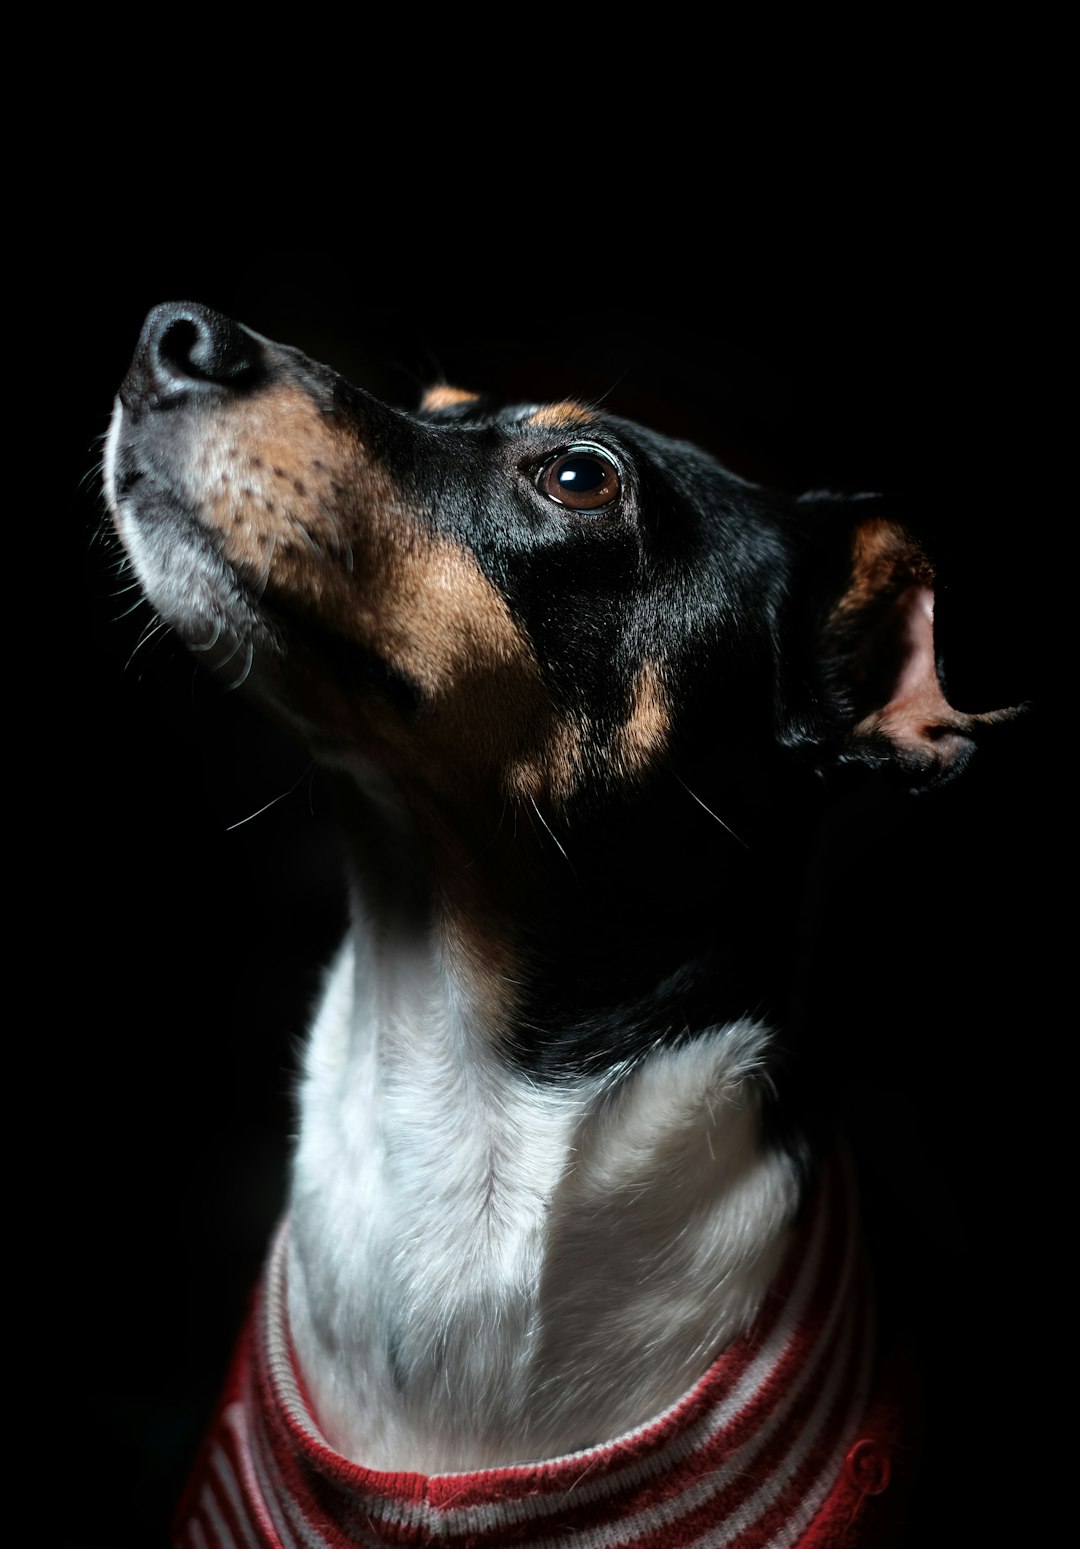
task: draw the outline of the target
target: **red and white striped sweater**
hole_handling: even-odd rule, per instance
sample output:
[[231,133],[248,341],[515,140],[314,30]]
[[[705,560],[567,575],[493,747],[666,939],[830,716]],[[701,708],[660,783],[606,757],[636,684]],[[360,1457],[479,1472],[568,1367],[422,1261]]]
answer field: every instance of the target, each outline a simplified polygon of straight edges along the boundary
[[666,1549],[703,1545],[740,1549],[847,1549],[894,1544],[904,1456],[901,1407],[891,1393],[871,1395],[873,1340],[865,1276],[856,1250],[850,1181],[837,1177],[821,1190],[761,1315],[679,1402],[664,1413],[612,1442],[552,1460],[466,1473],[430,1476],[369,1470],[342,1459],[322,1438],[304,1397],[294,1364],[285,1313],[286,1228],[278,1236],[251,1321],[240,1342],[224,1396],[177,1517],[174,1543],[178,1549],[341,1549],[347,1546],[443,1546],[448,1549],[573,1545],[586,1549]]

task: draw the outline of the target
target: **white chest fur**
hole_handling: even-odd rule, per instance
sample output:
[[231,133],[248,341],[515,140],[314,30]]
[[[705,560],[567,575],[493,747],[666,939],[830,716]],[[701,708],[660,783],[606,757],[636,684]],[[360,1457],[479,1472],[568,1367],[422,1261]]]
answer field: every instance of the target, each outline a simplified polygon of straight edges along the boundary
[[632,1070],[558,1086],[537,1087],[497,1056],[428,937],[393,941],[362,931],[343,950],[332,972],[308,1049],[293,1189],[289,1313],[297,1354],[323,1433],[343,1455],[372,1467],[440,1472],[554,1456],[616,1436],[674,1401],[704,1370],[714,1353],[750,1323],[782,1256],[798,1193],[792,1165],[761,1144],[756,1080],[767,1037],[754,1023],[737,1022],[678,1049],[659,1049]]

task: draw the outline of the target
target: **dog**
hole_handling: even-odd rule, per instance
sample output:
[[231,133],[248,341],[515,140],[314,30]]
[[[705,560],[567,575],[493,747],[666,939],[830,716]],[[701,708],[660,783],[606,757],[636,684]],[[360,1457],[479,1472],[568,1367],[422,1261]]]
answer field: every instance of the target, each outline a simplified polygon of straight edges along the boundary
[[932,563],[883,499],[776,495],[733,476],[703,452],[577,401],[503,406],[441,384],[412,413],[386,406],[307,357],[194,303],[153,309],[119,393],[107,442],[104,486],[114,528],[150,604],[227,687],[241,689],[310,749],[337,791],[351,883],[351,930],[327,978],[306,1051],[289,1209],[174,1531],[177,1545],[594,1544],[860,1545],[892,1542],[910,1454],[903,1384],[880,1355],[847,1161],[818,1137],[792,994],[800,880],[829,794],[848,780],[922,789],[957,776],[982,736],[1014,712],[960,713],[948,703],[936,669]]

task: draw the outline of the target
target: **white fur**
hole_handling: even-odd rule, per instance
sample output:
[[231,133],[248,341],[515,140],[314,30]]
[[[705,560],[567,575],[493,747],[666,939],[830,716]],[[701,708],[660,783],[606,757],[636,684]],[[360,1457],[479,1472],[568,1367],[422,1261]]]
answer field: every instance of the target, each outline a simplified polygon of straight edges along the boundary
[[[193,524],[189,530],[179,523],[147,535],[130,514],[116,487],[116,454],[124,413],[120,399],[116,399],[105,446],[104,489],[112,520],[148,599],[159,614],[177,630],[191,650],[203,657],[207,666],[219,672],[227,686],[238,687],[250,673],[255,651],[270,655],[280,650],[275,636],[251,601],[249,592],[238,583],[234,569],[207,543],[206,534]],[[200,482],[187,474],[187,463],[179,461],[193,508],[197,508]],[[225,462],[212,464],[212,471],[219,472]]]
[[751,1321],[779,1264],[798,1195],[792,1166],[760,1144],[756,1076],[767,1035],[750,1021],[728,1025],[680,1049],[659,1049],[632,1071],[541,1088],[503,1062],[465,987],[448,973],[438,939],[397,918],[374,919],[358,896],[354,928],[329,978],[307,1053],[293,1191],[290,1316],[298,1357],[324,1434],[343,1454],[368,1466],[438,1472],[556,1455],[611,1438],[671,1404],[706,1369],[713,1355]]

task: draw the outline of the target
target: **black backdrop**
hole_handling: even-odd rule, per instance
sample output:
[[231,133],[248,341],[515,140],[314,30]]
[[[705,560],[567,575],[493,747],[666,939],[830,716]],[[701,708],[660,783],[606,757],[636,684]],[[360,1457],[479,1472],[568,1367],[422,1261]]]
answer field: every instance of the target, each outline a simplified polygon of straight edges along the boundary
[[[890,239],[888,264],[868,260],[869,238],[811,249],[794,239],[760,263],[689,262],[678,246],[640,263],[585,249],[568,262],[457,249],[402,268],[389,245],[360,244],[351,252],[206,251],[171,260],[167,243],[100,245],[91,272],[70,283],[47,374],[61,404],[43,461],[51,536],[25,581],[46,648],[35,707],[30,798],[41,795],[41,853],[23,911],[43,1002],[58,1011],[28,1042],[42,1085],[59,1087],[61,1184],[41,1165],[47,1282],[63,1294],[53,1342],[61,1413],[79,1396],[80,1434],[69,1479],[74,1495],[102,1505],[69,1540],[87,1548],[157,1543],[219,1380],[284,1189],[296,1043],[344,915],[327,798],[304,758],[201,673],[116,583],[116,548],[105,527],[96,470],[113,395],[149,304],[190,295],[302,348],[395,402],[410,403],[428,379],[529,398],[608,393],[612,408],[707,444],[741,473],[789,488],[892,489],[909,493],[941,565],[939,617],[953,702],[974,710],[1031,700],[1038,708],[954,787],[900,815],[886,838],[854,856],[830,894],[817,987],[851,1053],[850,1089],[840,1100],[867,1171],[889,1298],[908,1305],[928,1376],[930,1459],[922,1510],[936,1524],[1007,1520],[1039,1441],[1013,1421],[1031,1397],[1018,1346],[1037,1330],[1054,1180],[1049,1161],[1043,872],[1053,821],[1044,791],[1045,717],[1038,709],[1049,636],[1043,586],[1059,520],[1042,490],[1045,424],[1026,303],[1001,266],[989,288],[979,242],[937,232]],[[55,611],[46,554],[61,553],[71,597]],[[995,1463],[1007,1419],[1014,1498]]]

